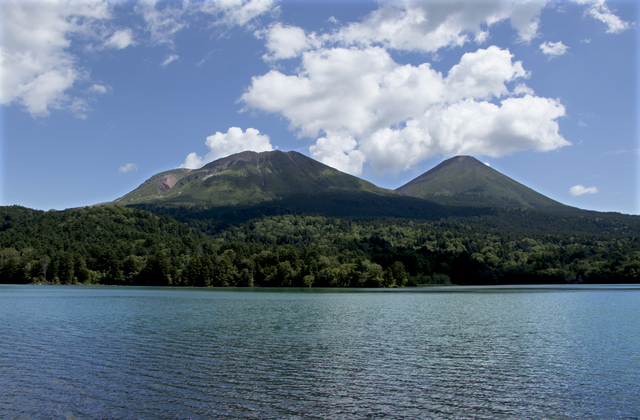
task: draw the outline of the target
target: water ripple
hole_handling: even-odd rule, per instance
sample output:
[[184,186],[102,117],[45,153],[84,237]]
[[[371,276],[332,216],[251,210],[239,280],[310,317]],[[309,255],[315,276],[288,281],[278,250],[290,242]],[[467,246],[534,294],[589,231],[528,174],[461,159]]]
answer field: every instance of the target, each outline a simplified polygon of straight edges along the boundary
[[492,293],[355,293],[253,292],[171,289],[90,287],[12,287],[0,287],[0,417],[9,418],[195,419],[217,417],[256,419],[289,418],[347,419],[354,418],[640,418],[639,290],[497,290]]

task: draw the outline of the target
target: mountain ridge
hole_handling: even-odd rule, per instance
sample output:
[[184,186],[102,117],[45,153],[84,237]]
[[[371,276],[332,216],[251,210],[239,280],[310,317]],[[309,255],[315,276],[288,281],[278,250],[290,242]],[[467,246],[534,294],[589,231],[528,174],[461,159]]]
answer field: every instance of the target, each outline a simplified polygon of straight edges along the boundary
[[198,169],[179,168],[161,172],[151,177],[131,192],[113,201],[114,204],[129,205],[149,204],[158,205],[206,205],[214,207],[236,205],[251,205],[297,195],[315,196],[319,194],[336,193],[358,194],[367,193],[384,196],[406,196],[426,200],[433,205],[476,207],[528,208],[556,212],[565,212],[579,209],[565,205],[541,194],[488,166],[471,156],[455,156],[444,161],[395,190],[384,189],[360,178],[345,173],[294,151],[286,152],[277,150],[265,152],[245,151],[215,160]]
[[180,168],[162,172],[153,176],[131,192],[117,199],[112,203],[125,205],[146,203],[157,204],[206,204],[215,206],[241,204],[250,204],[277,199],[294,194],[315,194],[319,192],[341,191],[366,192],[382,195],[393,195],[398,193],[376,186],[369,182],[337,170],[294,151],[284,152],[276,150],[262,153],[247,151],[231,155],[211,162],[199,169],[188,169]]

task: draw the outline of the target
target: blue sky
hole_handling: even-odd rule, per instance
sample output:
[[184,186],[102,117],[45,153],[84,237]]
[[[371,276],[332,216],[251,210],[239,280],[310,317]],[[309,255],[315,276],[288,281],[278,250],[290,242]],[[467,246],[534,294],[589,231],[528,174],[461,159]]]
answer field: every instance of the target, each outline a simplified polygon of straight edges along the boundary
[[61,209],[115,200],[159,172],[179,167],[194,168],[241,150],[294,150],[384,187],[395,189],[446,159],[459,154],[472,155],[508,176],[562,203],[586,209],[636,214],[640,213],[638,122],[638,7],[635,2],[575,1],[419,1],[369,2],[244,0],[145,2],[0,1],[2,15],[1,108],[2,139],[0,205],[16,204],[38,209]]

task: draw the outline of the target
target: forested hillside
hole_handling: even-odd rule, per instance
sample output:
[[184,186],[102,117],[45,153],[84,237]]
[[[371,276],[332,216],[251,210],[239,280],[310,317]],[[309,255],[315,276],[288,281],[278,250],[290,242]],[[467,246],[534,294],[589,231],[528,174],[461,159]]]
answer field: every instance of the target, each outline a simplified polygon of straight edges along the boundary
[[0,208],[0,283],[23,283],[38,281],[53,283],[124,284],[157,284],[156,274],[171,259],[178,260],[201,247],[210,240],[203,234],[175,221],[167,216],[159,216],[143,211],[113,206],[44,212],[14,206]]
[[160,215],[167,215],[178,221],[184,222],[205,233],[213,235],[242,223],[267,216],[298,215],[304,214],[338,218],[374,219],[378,218],[423,220],[428,221],[444,221],[470,226],[476,228],[512,232],[560,233],[588,235],[640,236],[640,216],[633,216],[616,213],[606,213],[581,210],[566,206],[564,211],[547,211],[530,208],[457,206],[440,204],[419,198],[400,196],[383,196],[364,192],[356,193],[338,193],[325,194],[295,194],[282,199],[249,205],[221,206],[217,207],[205,206],[138,205],[134,207]]
[[[194,227],[177,221],[166,215],[160,216],[143,210],[112,206],[69,210],[61,212],[41,212],[13,206],[0,208],[0,283],[24,283],[207,286],[306,286],[347,287],[396,287],[426,284],[620,283],[640,282],[640,243],[638,234],[620,234],[615,231],[628,224],[605,217],[602,223],[608,234],[550,232],[520,229],[500,229],[490,226],[481,218],[475,225],[459,222],[401,218],[368,218],[289,214],[252,218],[240,217],[233,223],[228,219],[221,224],[209,219],[186,218]],[[195,228],[199,222],[208,235]]]

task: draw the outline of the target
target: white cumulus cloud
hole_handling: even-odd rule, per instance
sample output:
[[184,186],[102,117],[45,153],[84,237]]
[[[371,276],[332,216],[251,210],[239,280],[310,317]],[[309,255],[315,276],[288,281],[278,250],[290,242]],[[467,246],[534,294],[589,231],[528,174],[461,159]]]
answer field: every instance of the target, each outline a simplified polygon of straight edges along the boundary
[[535,95],[534,90],[526,85],[525,83],[520,83],[513,89],[512,94],[515,95],[525,95],[527,94],[533,96]]
[[91,92],[97,94],[105,94],[109,91],[109,87],[103,85],[95,84],[89,88],[90,93]]
[[505,83],[518,79],[530,77],[524,69],[521,62],[512,62],[512,54],[507,50],[503,50],[493,45],[486,49],[464,54],[461,59],[459,64],[454,65],[449,71],[446,81],[446,89],[449,101],[453,101],[468,97],[483,98],[500,97],[509,93]]
[[342,136],[338,134],[328,133],[327,136],[318,139],[315,145],[311,146],[309,150],[314,158],[328,165],[348,173],[360,173],[366,157],[361,151],[356,150],[357,142],[353,136]]
[[127,163],[126,165],[122,166],[119,167],[118,172],[121,173],[125,173],[133,171],[135,171],[138,169],[136,164],[132,163]]
[[590,187],[585,187],[582,185],[577,185],[572,187],[571,187],[569,191],[572,196],[579,196],[585,194],[593,194],[598,193],[598,189],[594,186]]
[[[88,79],[90,73],[77,64],[77,59],[68,50],[76,36],[92,39],[98,37],[96,26],[110,18],[110,5],[105,2],[73,2],[52,0],[47,2],[13,1],[8,0],[0,3],[3,31],[2,44],[0,55],[0,78],[2,85],[0,91],[0,102],[5,105],[16,103],[21,105],[34,117],[46,117],[52,109],[68,108],[75,112],[82,99],[71,96],[68,92],[78,80]],[[82,116],[83,112],[75,114]]]
[[252,86],[242,95],[242,100],[252,107],[275,113],[281,113],[291,121],[291,128],[299,130],[301,135],[312,137],[323,131],[339,132],[346,129],[357,136],[368,131],[373,127],[381,128],[398,121],[425,103],[437,102],[445,94],[441,75],[433,70],[428,64],[419,67],[398,65],[383,48],[372,47],[365,50],[339,48],[306,52],[303,56],[302,68],[298,74],[289,76],[274,70],[262,76],[252,78]]
[[316,43],[313,36],[308,36],[302,28],[291,26],[284,26],[280,23],[277,23],[265,30],[255,32],[256,37],[266,39],[266,47],[270,53],[263,56],[266,61],[270,61],[291,58],[299,56],[301,52],[308,50],[313,45]]
[[[483,1],[453,0],[445,2],[422,0],[394,0],[380,3],[380,7],[363,18],[362,22],[353,22],[334,31],[320,36],[313,33],[307,33],[301,28],[284,26],[279,23],[272,25],[268,30],[258,31],[255,36],[267,38],[266,46],[270,53],[263,57],[270,61],[295,57],[310,49],[336,47],[356,47],[360,49],[376,46],[388,49],[427,52],[435,52],[442,48],[461,46],[472,41],[481,45],[490,37],[490,26],[507,20],[518,33],[520,41],[529,42],[538,35],[539,17],[541,11],[545,6],[548,0],[489,0]],[[334,18],[329,20],[337,25],[338,21]]]
[[[509,91],[507,84],[529,77],[521,62],[514,62],[510,51],[493,46],[462,55],[459,63],[453,66],[446,77],[426,63],[417,66],[397,64],[386,50],[380,47],[316,49],[303,53],[301,65],[296,74],[287,75],[275,70],[252,79],[252,83],[241,99],[249,107],[283,115],[300,137],[318,137],[315,145],[309,149],[313,157],[339,169],[354,174],[361,173],[365,162],[369,161],[376,172],[405,170],[432,156],[468,153],[495,157],[522,150],[546,151],[570,145],[559,133],[558,118],[565,116],[565,108],[557,100],[532,96],[533,91],[522,85],[513,92]],[[512,97],[520,93],[524,97]]]
[[132,29],[128,28],[126,29],[117,31],[110,37],[107,40],[103,45],[108,48],[123,49],[129,46],[134,44],[133,37],[133,33]]
[[565,45],[561,41],[557,42],[545,42],[540,45],[540,50],[541,49],[543,53],[553,58],[559,56],[564,55],[568,51],[569,47]]
[[[86,88],[77,89],[81,83],[92,84],[90,72],[81,65],[83,61],[80,54],[109,48],[119,50],[141,43],[173,45],[173,36],[194,21],[203,22],[192,19],[194,15],[202,15],[208,26],[245,26],[261,15],[277,9],[274,0],[223,0],[160,2],[143,0],[135,4],[135,10],[144,20],[144,27],[114,28],[117,13],[113,11],[121,5],[115,1],[87,1],[51,0],[43,1],[1,0],[0,5],[0,15],[2,19],[2,43],[0,49],[0,102],[4,105],[18,104],[34,117],[47,117],[52,109],[67,109],[80,118],[85,118],[89,109],[86,99],[78,95],[82,93],[100,93]],[[147,40],[142,40],[145,33],[149,34]]]
[[486,42],[494,24],[507,21],[517,32],[520,42],[529,42],[538,36],[540,13],[548,1],[489,0],[480,2],[461,1],[393,0],[385,2],[358,22],[353,22],[324,34],[309,33],[300,28],[275,24],[255,36],[264,39],[268,53],[263,57],[267,62],[298,57],[301,65],[288,74],[276,68],[263,75],[254,77],[241,98],[246,107],[284,116],[298,136],[316,139],[309,151],[314,158],[352,174],[360,174],[366,164],[377,172],[406,170],[433,156],[459,153],[498,156],[523,150],[546,151],[569,145],[559,132],[558,120],[567,112],[559,100],[539,97],[523,81],[531,76],[507,49],[492,46],[463,54],[458,63],[445,72],[435,71],[428,62],[418,65],[400,64],[393,59],[391,51],[410,51],[430,53],[472,42],[479,44]]
[[217,132],[213,135],[207,137],[205,144],[209,147],[209,152],[203,157],[199,156],[194,152],[189,154],[180,168],[197,169],[208,163],[220,158],[236,153],[249,150],[257,152],[272,151],[273,149],[268,135],[260,134],[259,130],[252,128],[248,128],[244,133],[241,128],[235,127],[230,127],[226,133]]
[[368,139],[361,141],[360,149],[371,161],[373,169],[378,172],[404,170],[408,169],[422,161],[436,155],[451,156],[461,154],[480,155],[498,157],[510,153],[525,150],[549,151],[569,144],[558,132],[558,125],[555,119],[565,115],[564,107],[550,99],[526,96],[522,98],[508,98],[502,101],[499,106],[489,102],[470,99],[451,104],[441,104],[430,107],[421,117],[407,121],[405,127],[399,129],[387,128],[379,130]]
[[444,2],[403,0],[382,3],[381,7],[364,18],[362,22],[353,23],[327,38],[348,45],[380,45],[394,49],[433,52],[446,47],[460,46],[471,41],[470,34],[477,43],[485,42],[489,34],[485,28],[507,19],[517,31],[521,40],[527,42],[536,37],[539,24],[539,14],[548,1],[544,0],[518,1],[514,0],[508,1],[489,0],[480,2],[455,0]]

